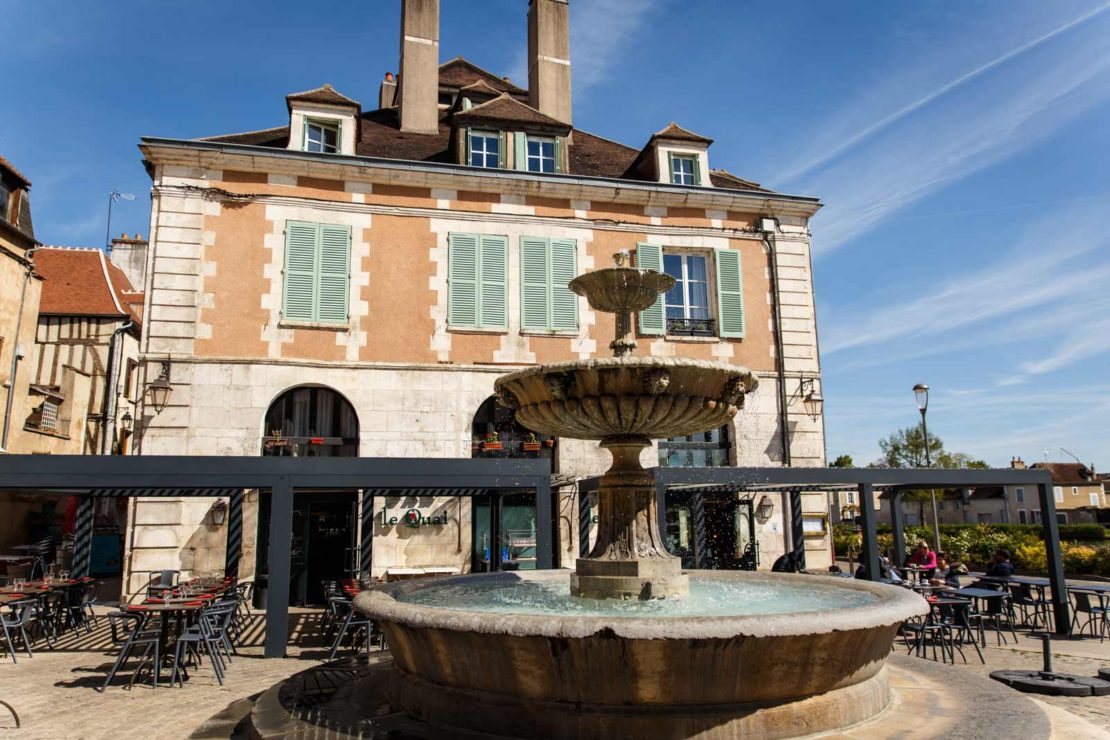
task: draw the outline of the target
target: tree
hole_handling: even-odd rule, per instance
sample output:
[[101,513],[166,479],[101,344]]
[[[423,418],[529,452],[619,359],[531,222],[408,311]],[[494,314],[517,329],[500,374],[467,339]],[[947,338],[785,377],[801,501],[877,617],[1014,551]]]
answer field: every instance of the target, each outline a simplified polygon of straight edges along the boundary
[[[882,455],[880,462],[880,467],[899,468],[914,468],[926,466],[925,444],[921,426],[911,426],[899,430],[880,440],[879,445]],[[939,437],[930,433],[928,447],[931,459],[937,462],[944,453],[943,442]]]
[[853,458],[849,455],[845,454],[841,454],[833,461],[828,464],[828,467],[837,468],[850,468],[854,467]]

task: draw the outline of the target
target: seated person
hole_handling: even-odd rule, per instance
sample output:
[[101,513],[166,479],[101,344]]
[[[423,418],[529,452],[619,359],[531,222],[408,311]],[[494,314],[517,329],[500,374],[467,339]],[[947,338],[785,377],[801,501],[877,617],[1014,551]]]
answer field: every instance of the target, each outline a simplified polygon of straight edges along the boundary
[[1005,548],[999,548],[994,555],[994,560],[990,566],[986,570],[985,575],[991,577],[1007,579],[1011,578],[1014,573],[1014,567],[1010,560],[1010,554]]
[[915,566],[918,568],[923,569],[926,577],[930,578],[937,565],[937,557],[935,552],[931,549],[926,541],[920,540],[915,549],[906,562],[906,566]]
[[896,569],[893,567],[889,558],[885,556],[881,558],[880,567],[880,572],[881,578],[888,580],[892,583],[898,584],[902,583],[903,579]]
[[953,567],[951,567],[945,554],[940,552],[937,556],[937,566],[929,580],[930,585],[939,586],[947,586],[954,589],[960,588],[959,576],[957,570]]

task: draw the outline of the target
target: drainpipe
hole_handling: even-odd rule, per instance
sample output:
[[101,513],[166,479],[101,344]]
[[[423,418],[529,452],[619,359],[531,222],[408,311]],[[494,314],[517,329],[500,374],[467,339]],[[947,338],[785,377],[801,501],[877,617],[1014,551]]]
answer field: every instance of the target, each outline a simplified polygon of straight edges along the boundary
[[114,435],[115,427],[115,414],[118,398],[116,376],[116,346],[120,334],[132,328],[134,324],[130,318],[113,332],[109,344],[104,391],[104,398],[102,408],[100,451],[101,456],[106,453],[110,430]]
[[0,437],[0,449],[6,450],[8,445],[10,419],[12,411],[16,386],[16,380],[20,356],[18,352],[22,318],[27,289],[34,271],[34,264],[30,257],[39,247],[33,247],[24,253],[26,272],[21,291],[19,306],[16,318],[13,352],[8,381],[8,385],[2,433]]
[[[785,468],[791,465],[791,459],[789,442],[787,393],[785,386],[785,375],[780,304],[780,294],[777,270],[777,256],[773,240],[771,238],[772,230],[763,227],[762,239],[770,257],[770,274],[772,293],[772,315],[777,361],[778,398],[782,448],[782,464]],[[761,219],[761,223],[769,221],[774,223],[773,219]]]

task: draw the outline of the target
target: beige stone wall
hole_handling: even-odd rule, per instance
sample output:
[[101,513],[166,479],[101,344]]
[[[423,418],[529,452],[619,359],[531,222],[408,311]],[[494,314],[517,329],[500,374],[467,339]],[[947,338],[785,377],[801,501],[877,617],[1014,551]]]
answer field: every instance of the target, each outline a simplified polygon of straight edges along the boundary
[[[23,423],[29,413],[28,387],[34,380],[35,335],[42,280],[36,276],[26,281],[27,269],[5,251],[0,256],[0,404],[5,404],[9,393],[13,394],[13,409],[9,420],[7,448],[11,451],[24,446]],[[11,374],[13,355],[21,347],[25,355],[17,364],[14,379]],[[23,250],[0,241],[0,245],[22,254]],[[0,410],[0,424],[3,417]],[[20,309],[22,295],[22,314]]]

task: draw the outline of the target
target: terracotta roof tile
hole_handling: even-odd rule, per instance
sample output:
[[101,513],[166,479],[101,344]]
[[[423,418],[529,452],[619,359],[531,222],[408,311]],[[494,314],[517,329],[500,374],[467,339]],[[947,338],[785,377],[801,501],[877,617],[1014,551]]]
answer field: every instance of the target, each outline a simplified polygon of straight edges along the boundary
[[570,131],[570,125],[552,118],[504,93],[498,97],[464,111],[454,113],[456,120],[463,122],[485,121],[534,126],[565,131]]
[[663,129],[653,134],[652,139],[661,138],[690,141],[711,144],[714,140],[695,133],[681,127],[672,121]]
[[1078,463],[1056,462],[1036,463],[1031,468],[1049,470],[1054,484],[1067,485],[1098,485],[1099,483],[1092,471],[1085,465]]
[[486,70],[479,67],[461,57],[457,57],[440,65],[439,72],[439,85],[444,88],[459,89],[481,80],[500,92],[507,92],[515,96],[527,96],[527,91]]
[[100,249],[63,247],[44,247],[34,253],[35,271],[44,278],[39,309],[41,314],[88,316],[114,316],[121,317],[130,315],[118,299],[116,286],[130,290],[131,286],[122,272],[115,268],[119,275],[109,279],[113,267]]
[[360,103],[336,91],[328,82],[322,86],[311,90],[286,95],[287,104],[291,107],[293,101],[346,106],[362,108]]

